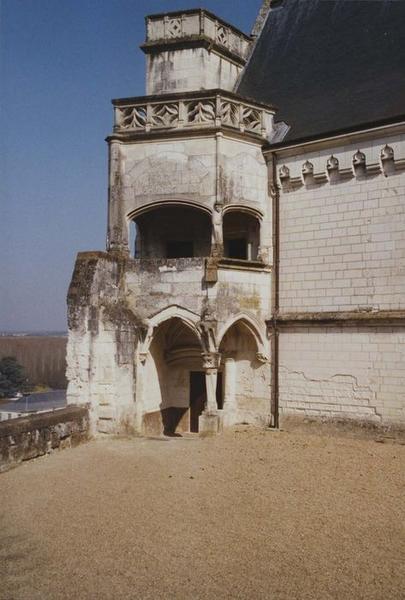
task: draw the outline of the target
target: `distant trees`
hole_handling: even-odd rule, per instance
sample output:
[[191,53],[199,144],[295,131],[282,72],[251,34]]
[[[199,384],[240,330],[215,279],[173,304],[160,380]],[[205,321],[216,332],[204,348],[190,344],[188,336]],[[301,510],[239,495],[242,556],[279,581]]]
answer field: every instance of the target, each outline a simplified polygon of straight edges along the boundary
[[7,356],[0,359],[0,398],[8,398],[13,396],[18,392],[26,391],[28,387],[28,381],[23,368],[18,362],[15,357]]

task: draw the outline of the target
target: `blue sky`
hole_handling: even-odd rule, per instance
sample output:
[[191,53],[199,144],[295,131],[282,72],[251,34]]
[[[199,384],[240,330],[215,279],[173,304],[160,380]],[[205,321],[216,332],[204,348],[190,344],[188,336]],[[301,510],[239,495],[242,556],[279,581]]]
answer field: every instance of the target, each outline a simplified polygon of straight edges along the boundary
[[186,0],[0,0],[1,163],[0,190],[2,213],[0,224],[0,330],[66,330],[66,294],[77,251],[105,249],[107,193],[107,147],[104,140],[112,128],[111,98],[144,95],[144,54],[137,48],[145,38],[144,15],[154,13],[203,6],[247,32],[251,29],[262,0],[206,0],[193,4]]

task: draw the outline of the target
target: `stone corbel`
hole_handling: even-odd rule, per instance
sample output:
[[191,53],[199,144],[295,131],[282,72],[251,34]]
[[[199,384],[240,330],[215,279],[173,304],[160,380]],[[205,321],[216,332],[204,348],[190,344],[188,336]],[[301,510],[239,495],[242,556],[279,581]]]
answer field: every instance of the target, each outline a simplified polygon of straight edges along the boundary
[[302,171],[301,169],[302,176],[302,180],[305,186],[310,186],[314,184],[315,183],[314,170],[314,164],[307,160],[302,166]]
[[282,165],[279,169],[278,174],[280,185],[283,192],[287,191],[290,187],[291,180],[290,179],[290,170],[287,165]]
[[217,353],[217,343],[216,339],[217,331],[217,319],[215,313],[211,307],[207,307],[202,316],[201,321],[197,324],[197,328],[200,332],[204,353]]
[[259,362],[263,364],[269,364],[271,363],[270,358],[266,355],[260,352],[257,352],[256,354],[256,358],[258,361]]
[[381,169],[385,177],[395,174],[396,168],[393,148],[386,144],[382,149],[380,153],[380,159]]
[[356,178],[361,178],[366,176],[366,157],[364,153],[359,150],[353,155],[352,161],[353,173]]
[[142,364],[145,364],[149,351],[150,344],[153,336],[154,331],[154,327],[145,322],[138,326],[139,344],[138,353],[139,359]]
[[330,183],[335,183],[340,180],[339,171],[339,161],[336,157],[332,155],[327,161],[326,169],[327,171],[327,176]]
[[269,248],[266,246],[260,246],[258,249],[258,255],[257,257],[259,261],[266,265],[269,265],[270,261],[270,257]]
[[217,352],[203,352],[202,354],[203,364],[203,368],[206,370],[216,370],[220,367],[221,359],[221,354]]

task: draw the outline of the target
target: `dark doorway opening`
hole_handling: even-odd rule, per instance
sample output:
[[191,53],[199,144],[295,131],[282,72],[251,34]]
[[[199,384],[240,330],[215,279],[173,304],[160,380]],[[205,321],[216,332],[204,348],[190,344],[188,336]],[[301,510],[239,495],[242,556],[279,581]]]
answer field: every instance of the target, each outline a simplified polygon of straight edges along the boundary
[[[190,372],[190,432],[198,433],[199,429],[199,417],[204,410],[206,403],[206,380],[204,372]],[[222,372],[218,372],[216,395],[218,409],[223,409],[223,379]]]
[[199,429],[199,417],[204,410],[206,401],[206,387],[205,372],[190,372],[190,432],[198,433]]
[[222,372],[218,372],[217,384],[216,393],[216,397],[218,409],[223,409],[223,374]]

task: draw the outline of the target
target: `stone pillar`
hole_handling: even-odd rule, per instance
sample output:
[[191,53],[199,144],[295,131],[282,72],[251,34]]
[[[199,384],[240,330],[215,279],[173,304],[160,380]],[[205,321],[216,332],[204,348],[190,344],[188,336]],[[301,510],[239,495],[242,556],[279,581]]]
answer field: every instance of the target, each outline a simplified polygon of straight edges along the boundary
[[199,431],[202,436],[213,435],[219,432],[219,417],[216,396],[217,380],[218,370],[220,359],[220,354],[213,352],[203,353],[203,365],[206,377],[206,383],[207,401],[205,409],[203,413],[199,418]]
[[227,357],[224,362],[224,404],[223,408],[228,411],[234,409],[236,401],[235,395],[236,389],[236,366],[235,359],[231,357]]
[[206,377],[206,390],[207,394],[206,413],[216,413],[218,408],[216,396],[217,382],[218,370],[220,359],[220,355],[217,353],[203,353],[203,365]]
[[216,203],[212,215],[212,225],[211,248],[211,257],[221,258],[224,252],[223,233],[223,225],[222,204]]
[[134,427],[135,431],[139,434],[143,434],[143,413],[144,405],[143,398],[144,390],[145,374],[145,370],[146,354],[138,351],[136,359],[136,381],[135,404]]
[[120,144],[114,140],[110,145],[109,166],[109,178],[108,221],[107,246],[107,251],[114,251],[126,254],[129,254],[128,235],[128,225],[125,218],[125,211],[123,193],[123,159]]

